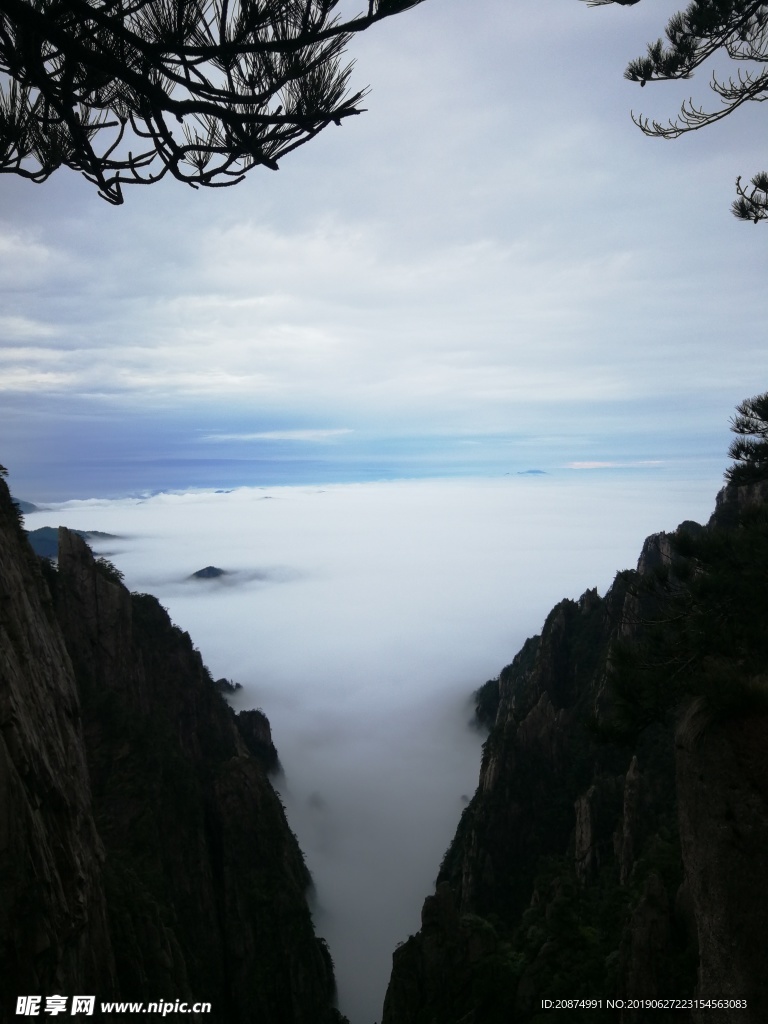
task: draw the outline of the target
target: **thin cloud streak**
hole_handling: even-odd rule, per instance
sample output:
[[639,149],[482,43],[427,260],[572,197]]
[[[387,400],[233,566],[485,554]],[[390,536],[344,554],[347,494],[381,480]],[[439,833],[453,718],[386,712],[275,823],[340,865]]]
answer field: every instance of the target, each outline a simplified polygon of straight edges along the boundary
[[628,462],[608,461],[578,461],[567,463],[566,468],[576,470],[606,469],[644,467],[651,467],[664,465],[663,460],[637,460]]
[[322,443],[332,441],[354,432],[348,428],[317,429],[297,429],[285,431],[267,431],[238,434],[212,434],[204,435],[201,440],[209,442],[245,442],[263,440],[313,442]]

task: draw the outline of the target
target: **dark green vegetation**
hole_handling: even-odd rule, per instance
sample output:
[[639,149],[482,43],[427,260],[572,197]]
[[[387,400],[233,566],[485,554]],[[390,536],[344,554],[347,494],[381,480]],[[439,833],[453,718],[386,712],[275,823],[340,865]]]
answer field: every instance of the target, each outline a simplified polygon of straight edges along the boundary
[[[719,70],[712,73],[709,84],[720,104],[707,111],[690,99],[684,103],[677,118],[664,124],[644,116],[633,116],[634,121],[647,135],[672,139],[715,123],[749,102],[762,102],[768,99],[768,73],[763,69],[768,61],[768,5],[758,0],[693,0],[684,11],[674,14],[666,28],[666,37],[648,45],[646,55],[630,62],[624,76],[641,85],[652,82],[688,79],[708,61],[717,58],[733,62],[726,77],[721,77]],[[736,184],[737,197],[731,210],[739,219],[757,221],[768,219],[768,173],[758,172],[746,187],[738,177]],[[589,5],[634,4],[639,0],[586,0]]]
[[0,855],[0,1021],[14,1020],[16,994],[96,993],[99,999],[210,1001],[212,1024],[249,1024],[254,1020],[286,1024],[331,1024],[342,1020],[335,1009],[332,967],[325,942],[315,936],[307,900],[312,881],[267,773],[279,767],[267,719],[260,710],[235,715],[225,702],[186,632],[174,626],[154,596],[128,593],[114,564],[95,557],[75,532],[60,531],[57,567],[32,553],[5,484],[0,484],[0,803],[6,816]]
[[737,415],[732,418],[731,429],[738,435],[729,448],[729,455],[735,463],[726,471],[726,480],[735,484],[754,483],[768,478],[768,392],[743,401],[737,408]]
[[753,711],[768,712],[768,634],[765,629],[768,613],[768,506],[757,504],[740,511],[728,510],[726,526],[715,519],[708,529],[694,533],[683,529],[671,538],[671,561],[646,575],[624,573],[624,580],[649,610],[641,636],[634,642],[614,644],[613,654],[616,703],[614,722],[634,733],[653,721],[664,721],[669,712],[686,707],[688,727],[700,731],[712,723]]
[[369,0],[366,13],[346,20],[334,15],[339,0],[243,0],[239,4],[136,0],[128,6],[105,0],[5,0],[0,11],[0,72],[10,80],[0,91],[0,171],[42,182],[63,165],[82,173],[109,203],[122,204],[124,185],[153,183],[168,174],[194,187],[235,185],[256,165],[277,170],[277,160],[314,137],[327,126],[359,113],[365,91],[350,95],[347,88],[351,67],[341,63],[346,45],[354,34],[423,0]]
[[[749,1000],[749,1008],[653,1011],[653,1020],[753,1024],[765,1019],[764,959],[768,949],[764,925],[768,910],[768,586],[768,474],[761,445],[745,448],[736,443],[730,454],[740,459],[707,527],[685,522],[676,532],[648,538],[635,571],[620,573],[604,598],[589,590],[578,602],[563,601],[549,614],[541,634],[527,641],[512,663],[475,693],[478,720],[492,729],[484,747],[479,789],[465,811],[439,872],[436,893],[425,902],[421,930],[396,950],[382,1024],[541,1024],[552,1015],[542,1010],[541,999],[713,997]],[[765,395],[741,405],[733,429],[741,435],[764,410]],[[599,1012],[588,1004],[568,1010],[568,1021],[592,1023]],[[643,1008],[620,1013],[621,1024],[649,1020]]]

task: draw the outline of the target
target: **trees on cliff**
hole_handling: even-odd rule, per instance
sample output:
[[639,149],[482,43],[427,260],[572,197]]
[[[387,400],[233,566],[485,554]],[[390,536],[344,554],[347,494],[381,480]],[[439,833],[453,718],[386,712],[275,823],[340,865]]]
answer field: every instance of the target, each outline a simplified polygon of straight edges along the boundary
[[[754,0],[692,0],[688,7],[671,18],[666,27],[666,37],[648,45],[646,55],[630,62],[624,76],[644,87],[647,82],[689,79],[705,62],[713,58],[725,58],[736,63],[735,69],[724,77],[713,71],[709,86],[721,102],[709,111],[690,99],[683,104],[677,117],[665,124],[642,115],[633,115],[633,119],[646,135],[672,139],[720,121],[748,102],[762,102],[768,98],[768,4]],[[753,176],[749,185],[743,185],[740,176],[736,182],[737,199],[732,203],[732,212],[739,218],[756,222],[768,219],[768,173],[761,172]],[[635,3],[639,0],[585,0],[591,6]]]
[[725,475],[729,483],[737,484],[748,483],[768,478],[768,392],[744,400],[737,408],[737,414],[731,419],[731,430],[738,435],[729,448],[729,457],[735,460],[734,465],[728,468]]
[[367,13],[345,20],[334,13],[341,0],[3,0],[0,16],[0,70],[9,80],[0,91],[0,171],[42,182],[63,165],[83,173],[109,203],[122,204],[124,185],[153,183],[168,174],[194,187],[232,185],[256,165],[276,169],[278,160],[328,127],[360,112],[365,91],[348,92],[350,65],[341,63],[349,38],[379,21],[417,6],[423,0],[367,0]]
[[[612,680],[618,712],[616,724],[631,731],[664,719],[671,711],[685,712],[684,720],[694,736],[713,722],[768,709],[768,681],[764,670],[768,659],[768,636],[763,626],[768,612],[768,507],[757,489],[739,494],[732,487],[721,493],[715,513],[706,528],[686,522],[661,545],[659,563],[645,573],[631,572],[621,574],[637,606],[636,636],[628,642],[618,641],[611,650]],[[724,474],[728,483],[736,486],[768,479],[768,392],[742,401],[730,423],[737,437],[728,450],[735,462]]]

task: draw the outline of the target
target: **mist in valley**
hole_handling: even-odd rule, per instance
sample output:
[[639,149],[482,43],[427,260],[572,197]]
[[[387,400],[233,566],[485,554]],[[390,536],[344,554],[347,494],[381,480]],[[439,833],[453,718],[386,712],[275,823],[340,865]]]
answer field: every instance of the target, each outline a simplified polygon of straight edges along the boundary
[[[565,471],[557,475],[450,480],[424,480],[315,487],[240,488],[227,492],[170,493],[122,500],[70,501],[27,516],[27,529],[59,524],[117,535],[93,544],[119,566],[130,589],[156,594],[179,626],[189,632],[215,678],[224,676],[243,685],[231,699],[237,709],[261,707],[269,717],[284,773],[275,779],[315,880],[314,913],[318,932],[328,940],[336,966],[340,1006],[354,1024],[379,1021],[394,947],[419,927],[420,911],[464,806],[476,785],[483,736],[470,725],[472,691],[502,670],[556,602],[595,586],[604,594],[617,570],[635,565],[645,535],[710,513],[714,496],[712,480],[673,480],[658,473]],[[226,571],[216,579],[189,578],[210,564]]]

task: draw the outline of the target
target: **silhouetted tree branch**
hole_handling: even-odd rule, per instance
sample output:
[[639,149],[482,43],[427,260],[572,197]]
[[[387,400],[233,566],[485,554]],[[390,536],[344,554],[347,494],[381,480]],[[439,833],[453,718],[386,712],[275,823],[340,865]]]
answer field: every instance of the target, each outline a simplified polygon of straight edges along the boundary
[[361,112],[360,104],[367,91],[347,92],[351,65],[341,63],[349,38],[383,19],[417,6],[422,0],[367,0],[367,12],[345,21],[333,14],[340,0],[3,0],[0,14],[0,92],[0,170],[43,183],[61,165],[80,171],[114,205],[123,203],[123,185],[153,183],[168,174],[195,187],[235,185],[253,167],[261,165],[277,170],[279,159],[317,135],[325,127]]
[[728,482],[735,484],[751,483],[768,478],[768,392],[747,399],[737,406],[737,413],[731,420],[731,429],[738,437],[730,444],[728,456],[736,461],[726,472],[725,476]]
[[[768,4],[754,0],[692,0],[688,7],[671,18],[666,28],[666,37],[648,45],[646,55],[629,63],[624,77],[643,86],[648,82],[687,79],[707,60],[718,54],[745,65],[725,79],[713,74],[709,85],[720,101],[720,106],[708,111],[690,99],[683,104],[678,117],[664,123],[633,113],[633,121],[649,136],[671,138],[705,127],[723,119],[747,102],[768,100],[768,71],[762,67],[768,62]],[[758,221],[768,219],[768,176],[762,173],[752,178],[751,188],[742,186],[740,177],[736,184],[738,198],[732,203],[732,212],[740,219]],[[639,0],[586,0],[590,6],[635,3]]]

